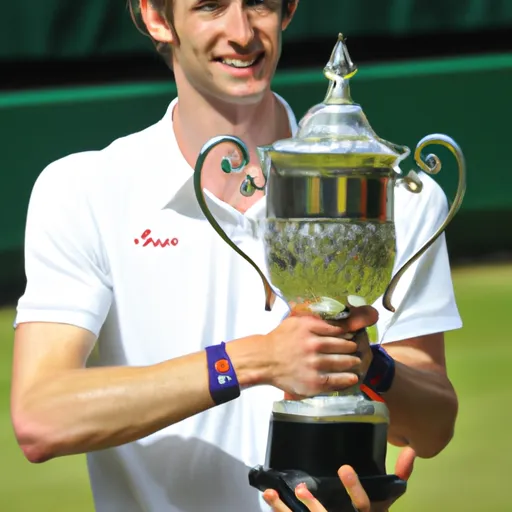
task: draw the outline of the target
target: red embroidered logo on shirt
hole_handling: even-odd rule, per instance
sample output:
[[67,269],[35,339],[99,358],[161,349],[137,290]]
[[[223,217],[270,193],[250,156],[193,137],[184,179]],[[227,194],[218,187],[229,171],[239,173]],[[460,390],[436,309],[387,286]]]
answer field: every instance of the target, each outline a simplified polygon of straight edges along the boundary
[[135,239],[134,242],[137,246],[142,242],[144,242],[142,246],[145,247],[151,244],[154,247],[164,247],[177,246],[180,241],[176,238],[168,239],[163,240],[159,239],[154,240],[153,238],[148,236],[151,234],[151,230],[147,229],[142,233],[141,238],[143,240]]

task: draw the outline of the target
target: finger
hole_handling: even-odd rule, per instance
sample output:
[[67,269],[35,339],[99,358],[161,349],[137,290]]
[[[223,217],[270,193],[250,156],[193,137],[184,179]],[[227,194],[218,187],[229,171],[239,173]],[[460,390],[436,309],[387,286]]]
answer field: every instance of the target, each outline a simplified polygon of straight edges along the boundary
[[357,351],[359,347],[356,342],[347,340],[343,338],[337,337],[326,336],[324,337],[319,337],[317,341],[318,345],[317,344],[318,352],[324,354],[353,354]]
[[342,326],[336,325],[331,324],[317,317],[309,316],[308,318],[300,319],[309,322],[308,326],[311,333],[321,336],[338,337],[344,334],[344,329]]
[[272,508],[273,512],[291,512],[289,508],[283,503],[279,497],[278,493],[275,490],[269,489],[263,493],[263,498],[266,503]]
[[323,381],[320,386],[321,390],[325,392],[334,391],[342,391],[355,385],[359,383],[359,377],[357,374],[350,372],[346,372],[344,373],[339,373],[325,374],[323,377]]
[[414,464],[416,457],[416,452],[410,447],[404,447],[401,451],[398,457],[395,467],[395,474],[400,478],[407,481],[410,477],[412,473],[414,468]]
[[379,316],[377,310],[371,306],[362,306],[360,307],[355,307],[350,309],[350,315],[347,319],[337,322],[344,332],[355,332],[375,324],[378,320]]
[[339,477],[347,492],[355,508],[360,512],[371,512],[371,504],[368,496],[361,484],[357,475],[351,467],[345,465],[340,468],[338,472]]
[[305,484],[301,484],[297,486],[295,492],[298,499],[307,507],[310,512],[327,512],[320,502],[312,495]]
[[[395,474],[403,480],[407,481],[410,477],[412,473],[414,466],[414,462],[416,458],[416,453],[411,447],[407,446],[401,450],[396,463],[395,468]],[[371,512],[387,512],[389,509],[398,498],[389,501],[378,505],[380,506],[373,505],[374,510]]]
[[359,357],[351,355],[329,354],[331,355],[319,355],[317,362],[317,370],[325,373],[332,374],[348,372],[357,373],[362,361]]

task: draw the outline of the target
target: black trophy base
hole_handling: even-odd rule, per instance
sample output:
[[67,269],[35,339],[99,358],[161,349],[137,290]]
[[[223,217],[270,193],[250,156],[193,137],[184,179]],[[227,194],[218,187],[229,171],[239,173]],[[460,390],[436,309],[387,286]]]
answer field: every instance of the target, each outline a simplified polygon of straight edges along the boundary
[[[346,491],[338,477],[314,477],[304,472],[295,470],[281,471],[270,469],[264,469],[261,465],[250,470],[249,477],[250,485],[263,492],[268,489],[273,489],[277,491],[281,499],[292,512],[309,512],[309,509],[295,497],[295,487],[301,483],[305,483],[310,491],[320,502],[328,512],[353,512],[354,508]],[[406,491],[406,482],[400,479],[395,475],[385,475],[370,477],[360,477],[360,481],[372,503],[384,502],[401,496]]]
[[398,498],[406,491],[406,482],[393,475],[386,475],[385,464],[387,445],[387,423],[334,421],[318,422],[305,417],[303,422],[295,415],[291,421],[286,419],[286,415],[274,415],[270,425],[269,441],[266,468],[259,466],[251,470],[249,476],[250,485],[262,491],[270,488],[276,490],[285,504],[294,512],[307,512],[306,508],[295,496],[294,490],[299,483],[304,482],[315,497],[321,502],[328,512],[353,512],[352,504],[336,473],[340,466],[347,464],[354,468],[371,502],[381,502]]

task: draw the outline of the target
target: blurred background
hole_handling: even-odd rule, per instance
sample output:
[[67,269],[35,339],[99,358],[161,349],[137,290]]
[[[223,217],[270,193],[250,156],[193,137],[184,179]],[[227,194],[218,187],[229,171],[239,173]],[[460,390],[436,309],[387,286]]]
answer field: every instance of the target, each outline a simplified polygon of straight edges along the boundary
[[[406,496],[393,508],[397,511],[512,511],[506,491],[510,454],[508,433],[512,385],[507,375],[512,359],[509,313],[512,297],[512,172],[510,120],[512,116],[512,0],[302,0],[294,21],[285,35],[282,59],[273,88],[286,98],[300,118],[309,107],[323,100],[327,84],[321,72],[341,31],[347,36],[351,56],[360,69],[352,84],[353,99],[362,105],[374,129],[382,138],[414,148],[420,138],[435,131],[449,134],[461,145],[468,163],[468,189],[461,212],[447,230],[456,293],[465,328],[447,335],[448,367],[460,397],[460,414],[455,437],[449,447],[435,459],[418,461]],[[44,167],[54,160],[77,151],[103,148],[115,139],[157,122],[176,93],[172,75],[147,39],[134,28],[124,0],[46,0],[42,2],[4,2],[0,24],[0,440],[1,451],[0,508],[1,512],[84,512],[93,510],[84,457],[72,457],[34,466],[24,460],[15,442],[9,416],[9,387],[11,367],[14,307],[24,288],[23,241],[26,208],[33,183]],[[457,174],[452,155],[436,150],[445,165],[437,179],[451,199],[456,191]],[[389,468],[392,472],[397,451],[390,447]]]

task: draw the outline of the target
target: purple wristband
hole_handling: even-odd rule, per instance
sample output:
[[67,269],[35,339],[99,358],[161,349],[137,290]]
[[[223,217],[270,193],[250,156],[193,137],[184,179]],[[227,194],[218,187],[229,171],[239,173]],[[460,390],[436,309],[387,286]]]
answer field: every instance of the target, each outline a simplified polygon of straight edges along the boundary
[[209,390],[212,398],[216,405],[230,401],[240,396],[240,388],[237,377],[230,359],[225,349],[225,343],[223,342],[219,345],[215,345],[206,347],[207,361],[209,377]]

